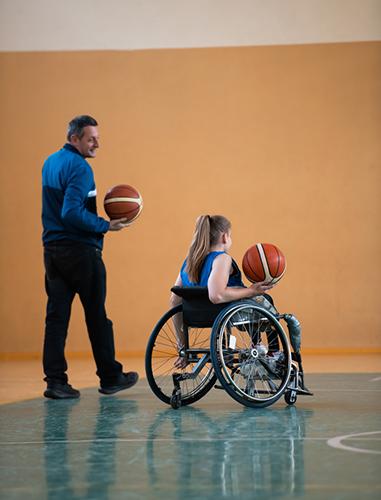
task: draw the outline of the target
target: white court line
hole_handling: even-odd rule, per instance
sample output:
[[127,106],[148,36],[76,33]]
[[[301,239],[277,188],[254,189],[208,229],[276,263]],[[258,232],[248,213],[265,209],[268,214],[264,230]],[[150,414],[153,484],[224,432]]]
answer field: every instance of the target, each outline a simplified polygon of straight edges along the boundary
[[377,377],[370,380],[370,382],[372,382],[381,381],[381,376],[379,377]]
[[336,389],[314,388],[313,386],[312,390],[315,392],[353,392],[355,391],[356,393],[361,392],[381,392],[381,389],[354,389],[356,388],[348,389]]
[[[113,438],[91,439],[65,440],[24,441],[18,442],[0,442],[0,446],[19,445],[38,445],[61,444],[73,444],[90,443],[125,442],[129,443],[138,442],[204,442],[209,442],[211,443],[220,441],[237,442],[243,442],[252,441],[254,442],[263,441],[267,442],[272,439],[278,441],[330,441],[337,439],[337,437],[329,439],[326,437],[276,437],[272,438],[268,437],[258,438],[232,438],[234,439],[220,438],[213,439],[209,438],[167,438]],[[369,441],[381,440],[381,436],[380,438],[369,438]],[[361,441],[368,440],[361,437]],[[357,436],[358,434],[348,435],[350,436]],[[348,437],[349,436],[342,436],[341,439]],[[352,440],[357,440],[353,437]]]
[[[342,444],[342,440],[349,439],[353,440],[361,436],[367,436],[377,434],[381,435],[381,431],[373,431],[369,432],[351,434],[342,436],[338,436],[330,439],[327,442],[328,445],[334,448],[341,449],[347,451],[351,451],[359,453],[381,454],[381,451],[375,450],[371,450],[362,448],[358,448]],[[372,441],[380,439],[378,438],[372,438]]]
[[114,438],[74,440],[57,440],[35,441],[13,442],[0,442],[0,446],[15,445],[51,444],[66,444],[89,443],[100,442],[98,443],[109,442],[185,442],[206,442],[227,441],[231,442],[252,441],[268,441],[269,439],[273,439],[277,441],[281,440],[285,440],[287,441],[291,439],[296,440],[327,440],[327,437],[319,438],[320,437],[312,438],[291,438],[293,437],[283,438],[262,438],[261,439],[255,438],[237,438],[233,439],[219,438],[215,439],[205,438],[133,438]]

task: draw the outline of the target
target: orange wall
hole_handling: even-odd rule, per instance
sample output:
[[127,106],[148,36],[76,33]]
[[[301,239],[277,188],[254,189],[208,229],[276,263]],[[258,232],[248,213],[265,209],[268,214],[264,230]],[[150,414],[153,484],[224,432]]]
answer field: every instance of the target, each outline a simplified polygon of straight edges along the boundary
[[[167,308],[168,294],[189,245],[196,217],[202,213],[223,213],[233,221],[233,256],[240,262],[246,247],[258,241],[275,243],[285,252],[289,270],[273,293],[280,311],[293,312],[303,321],[305,349],[351,348],[380,348],[380,316],[379,312],[380,262],[381,109],[380,104],[381,62],[381,42],[319,45],[101,52],[0,53],[1,75],[1,217],[2,223],[1,268],[1,356],[39,352],[42,344],[45,302],[40,234],[40,172],[44,158],[64,144],[67,121],[81,112],[95,116],[100,124],[101,148],[92,163],[97,181],[99,211],[103,215],[102,196],[109,186],[127,182],[139,188],[145,200],[141,218],[127,231],[106,235],[104,257],[108,270],[108,313],[114,324],[118,352],[143,351],[154,323]],[[90,351],[81,309],[75,302],[67,349],[71,352]]]

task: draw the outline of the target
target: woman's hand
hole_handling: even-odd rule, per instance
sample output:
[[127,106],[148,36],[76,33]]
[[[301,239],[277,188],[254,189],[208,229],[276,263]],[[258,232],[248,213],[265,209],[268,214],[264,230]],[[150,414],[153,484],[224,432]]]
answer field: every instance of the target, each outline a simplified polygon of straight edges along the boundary
[[260,295],[261,295],[274,287],[274,284],[269,284],[264,281],[260,282],[254,283],[248,288],[253,292],[253,296]]

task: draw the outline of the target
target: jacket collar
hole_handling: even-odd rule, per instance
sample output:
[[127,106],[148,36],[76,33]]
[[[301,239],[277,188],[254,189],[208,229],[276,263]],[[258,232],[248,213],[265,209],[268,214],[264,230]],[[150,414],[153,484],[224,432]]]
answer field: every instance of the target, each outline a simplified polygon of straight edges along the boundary
[[63,147],[63,149],[65,149],[77,154],[81,156],[82,158],[83,156],[75,147],[68,143],[66,143]]

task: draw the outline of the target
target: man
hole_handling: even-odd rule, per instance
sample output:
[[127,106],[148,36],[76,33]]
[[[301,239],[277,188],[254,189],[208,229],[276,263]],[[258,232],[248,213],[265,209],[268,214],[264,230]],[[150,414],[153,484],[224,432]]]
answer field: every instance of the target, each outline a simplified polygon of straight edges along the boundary
[[107,317],[105,308],[106,288],[106,272],[102,257],[103,237],[109,231],[119,231],[127,226],[126,219],[121,219],[109,221],[97,216],[96,203],[96,189],[92,170],[85,158],[95,158],[99,139],[96,119],[89,116],[78,116],[69,123],[67,142],[62,149],[48,157],[44,164],[42,174],[43,196],[42,216],[46,291],[48,296],[43,357],[43,364],[47,388],[43,396],[55,399],[78,398],[81,393],[68,384],[67,367],[64,351],[73,298],[78,294],[85,312],[85,319],[100,382],[99,393],[112,394],[132,386],[138,381],[138,374],[134,372],[123,373],[123,366],[115,360],[114,340],[112,323]]

